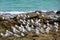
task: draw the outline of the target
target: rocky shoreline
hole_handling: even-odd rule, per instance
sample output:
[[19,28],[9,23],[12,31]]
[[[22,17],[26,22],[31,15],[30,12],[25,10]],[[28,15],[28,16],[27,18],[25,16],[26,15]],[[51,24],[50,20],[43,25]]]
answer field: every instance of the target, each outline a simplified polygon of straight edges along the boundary
[[[31,37],[31,40],[59,40],[60,37],[60,11],[54,12],[54,11],[47,11],[47,12],[43,12],[43,11],[34,11],[35,12],[21,13],[21,14],[13,14],[13,13],[12,14],[6,13],[6,14],[3,13],[3,14],[2,13],[0,14],[0,38],[2,38],[2,39],[6,39],[6,40],[10,39],[11,40],[13,39],[13,40],[15,40],[14,38],[16,37],[16,38],[22,38],[21,40],[25,40],[24,38],[27,37],[26,40],[30,40]],[[13,38],[11,39],[11,37]],[[9,37],[9,38],[8,38]],[[41,37],[41,38],[40,37]],[[17,40],[17,39],[16,39]],[[18,39],[19,40],[19,39]]]

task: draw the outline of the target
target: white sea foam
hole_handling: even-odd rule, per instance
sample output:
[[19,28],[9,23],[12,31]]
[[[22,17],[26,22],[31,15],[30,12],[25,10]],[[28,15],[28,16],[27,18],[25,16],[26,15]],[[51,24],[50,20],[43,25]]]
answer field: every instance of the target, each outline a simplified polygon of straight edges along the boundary
[[[17,14],[26,13],[35,12],[36,10],[32,11],[9,11],[3,12],[5,11],[0,11],[0,14],[5,14],[6,13],[13,14]],[[56,9],[55,11],[53,10],[37,10],[40,11],[45,12],[49,11],[54,11],[56,13],[57,11]]]

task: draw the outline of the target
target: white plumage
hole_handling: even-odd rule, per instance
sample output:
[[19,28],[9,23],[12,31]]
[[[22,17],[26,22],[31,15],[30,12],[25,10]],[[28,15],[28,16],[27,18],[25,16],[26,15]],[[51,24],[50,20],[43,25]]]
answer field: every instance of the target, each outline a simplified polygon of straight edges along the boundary
[[43,34],[45,32],[43,28],[40,28],[40,30]]
[[21,33],[21,36],[25,36],[24,33]]
[[34,21],[35,20],[31,19],[31,22],[34,23]]
[[46,28],[48,26],[45,25],[42,27]]
[[54,27],[58,29],[58,25],[59,27],[58,23],[54,22]]
[[19,26],[17,25],[14,26],[17,28],[19,28]]
[[28,31],[31,31],[31,26],[30,28],[28,24],[25,26]]
[[39,34],[40,33],[38,29],[36,27],[35,31],[36,29],[36,34]]
[[19,37],[21,37],[17,34],[14,34],[14,36]]
[[9,36],[13,35],[13,33],[7,30],[6,29],[6,33],[5,36]]
[[1,36],[4,37],[4,34],[2,33],[0,33]]
[[12,28],[14,33],[20,33],[20,31],[19,31],[14,27],[12,25],[11,29]]
[[49,33],[50,27],[47,27],[46,29],[46,33]]
[[21,25],[22,31],[23,32],[27,32],[27,30],[23,27],[25,26]]

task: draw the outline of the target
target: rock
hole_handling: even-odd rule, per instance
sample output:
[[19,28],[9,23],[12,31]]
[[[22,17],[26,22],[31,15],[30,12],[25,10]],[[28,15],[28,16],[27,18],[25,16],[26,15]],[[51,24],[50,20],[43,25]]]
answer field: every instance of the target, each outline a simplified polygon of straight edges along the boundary
[[35,13],[29,13],[27,14],[28,18],[36,18],[38,15]]
[[1,15],[0,17],[0,21],[3,21],[3,19]]
[[60,15],[60,11],[58,11],[57,10],[56,15]]
[[36,12],[41,13],[41,11],[37,11],[39,10],[35,11],[35,13],[38,13]]
[[57,23],[58,21],[60,24],[60,17],[58,17],[57,19]]
[[56,13],[53,11],[49,11],[45,13],[47,14],[45,15],[54,15]]

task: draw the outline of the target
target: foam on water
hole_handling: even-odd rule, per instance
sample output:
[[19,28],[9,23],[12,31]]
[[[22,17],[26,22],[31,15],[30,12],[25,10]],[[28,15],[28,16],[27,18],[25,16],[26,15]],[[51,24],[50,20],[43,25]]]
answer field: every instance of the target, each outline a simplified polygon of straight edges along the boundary
[[[11,14],[19,14],[26,13],[35,12],[37,10],[33,11],[7,11],[3,12],[5,11],[0,11],[0,14],[8,14],[6,13]],[[39,11],[44,12],[48,12],[48,11],[48,10],[39,10]],[[54,12],[56,13],[57,11],[56,9]],[[52,11],[54,10],[49,10],[49,11]]]

